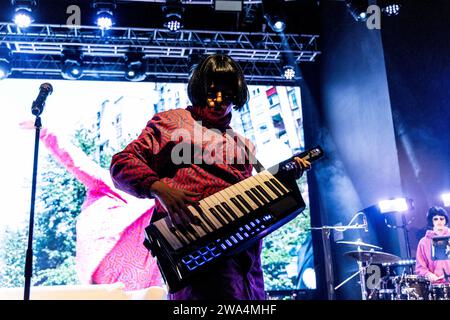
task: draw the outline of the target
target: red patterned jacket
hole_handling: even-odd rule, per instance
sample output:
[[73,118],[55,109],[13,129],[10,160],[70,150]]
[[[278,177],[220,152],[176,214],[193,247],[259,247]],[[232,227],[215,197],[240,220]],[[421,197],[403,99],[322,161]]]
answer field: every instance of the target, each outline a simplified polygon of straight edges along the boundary
[[[247,160],[245,149],[242,143],[237,143],[236,133],[227,125],[218,131],[205,122],[198,122],[199,118],[194,108],[176,109],[156,114],[147,124],[138,138],[133,141],[122,151],[113,156],[110,170],[113,181],[116,187],[139,198],[150,198],[150,185],[158,179],[172,187],[200,193],[200,197],[192,200],[200,200],[251,176],[253,167]],[[259,244],[228,260],[202,275],[202,280],[174,294],[171,298],[176,299],[264,299],[264,287],[260,260],[261,242]],[[250,151],[254,152],[255,148],[248,139],[244,139]],[[161,204],[156,200],[157,212],[163,212]]]

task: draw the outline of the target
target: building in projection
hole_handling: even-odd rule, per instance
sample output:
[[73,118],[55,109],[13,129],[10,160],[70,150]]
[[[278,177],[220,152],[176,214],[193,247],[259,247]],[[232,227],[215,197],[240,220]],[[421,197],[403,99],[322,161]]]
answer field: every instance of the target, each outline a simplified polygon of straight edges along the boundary
[[96,156],[99,160],[104,156],[110,155],[120,150],[133,139],[137,137],[145,126],[148,120],[156,113],[175,108],[183,108],[187,106],[189,102],[186,92],[186,84],[173,84],[149,83],[148,88],[148,94],[144,96],[123,96],[112,98],[106,98],[98,107],[95,120],[93,120],[92,128],[96,135],[96,139],[98,147]]
[[171,109],[184,108],[190,104],[189,99],[187,95],[187,85],[183,83],[176,84],[172,83],[171,84],[163,83],[155,83],[155,92],[157,93],[158,99],[154,106],[154,113],[162,112]]
[[250,99],[241,111],[235,114],[232,125],[235,130],[243,134],[255,143],[257,150],[257,157],[261,160],[264,165],[269,166],[280,162],[289,157],[294,153],[301,151],[304,147],[300,91],[300,87],[249,86]]
[[[265,166],[271,166],[304,149],[300,91],[300,87],[268,86],[249,86],[250,97],[248,103],[239,111],[234,111],[231,126],[238,132],[250,139],[257,146],[257,156]],[[186,84],[180,83],[152,83],[149,87],[149,98],[126,96],[105,99],[98,107],[97,117],[94,121],[93,129],[96,134],[98,149],[98,157],[116,152],[124,147],[128,142],[137,137],[148,120],[156,113],[176,108],[184,108],[190,104],[186,89]]]

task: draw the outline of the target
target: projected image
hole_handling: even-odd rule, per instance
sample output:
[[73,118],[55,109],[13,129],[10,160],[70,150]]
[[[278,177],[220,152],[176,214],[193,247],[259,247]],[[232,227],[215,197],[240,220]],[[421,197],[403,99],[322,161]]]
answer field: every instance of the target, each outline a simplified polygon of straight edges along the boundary
[[[51,80],[54,91],[49,97],[42,116],[43,127],[40,145],[34,237],[33,285],[56,285],[122,282],[129,291],[163,283],[154,259],[143,245],[145,227],[149,224],[154,201],[150,199],[138,199],[114,188],[108,170],[111,156],[140,134],[146,123],[155,113],[174,108],[184,108],[189,104],[185,84],[108,82],[80,81],[76,82]],[[3,170],[1,192],[3,210],[0,215],[0,287],[22,287],[24,283],[24,269],[27,244],[34,142],[34,118],[31,113],[31,103],[36,97],[39,86],[46,80],[30,80],[8,79],[0,82],[1,104],[8,110],[1,119],[2,147],[6,155],[0,159]],[[234,111],[231,127],[251,140],[257,146],[257,157],[265,167],[270,167],[304,149],[300,91],[299,87],[250,86],[250,101],[240,112]],[[307,229],[310,225],[308,206],[303,214],[265,238],[262,256],[266,290],[315,289],[315,280],[311,236]],[[298,182],[304,201],[309,200],[305,175]]]

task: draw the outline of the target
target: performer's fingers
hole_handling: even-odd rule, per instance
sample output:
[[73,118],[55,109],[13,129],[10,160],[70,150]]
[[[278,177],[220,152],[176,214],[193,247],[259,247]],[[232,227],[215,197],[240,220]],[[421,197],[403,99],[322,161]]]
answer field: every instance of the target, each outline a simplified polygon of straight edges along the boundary
[[[184,213],[185,213],[185,217],[189,218],[188,219],[188,222],[194,224],[198,224],[197,219],[189,209],[185,203],[184,202],[181,206]],[[194,200],[193,202],[195,203]]]
[[183,190],[185,195],[187,196],[194,197],[198,197],[202,194],[200,193],[194,192],[186,190]]

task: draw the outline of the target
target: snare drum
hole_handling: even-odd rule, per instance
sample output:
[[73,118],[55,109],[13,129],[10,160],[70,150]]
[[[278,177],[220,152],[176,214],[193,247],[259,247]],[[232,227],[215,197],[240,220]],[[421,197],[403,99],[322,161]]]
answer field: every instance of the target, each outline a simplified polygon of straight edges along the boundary
[[430,299],[433,300],[450,300],[450,286],[449,282],[444,284],[432,284],[430,288]]
[[425,278],[426,277],[415,275],[404,275],[395,277],[396,291],[396,300],[429,300],[430,285],[430,281]]

